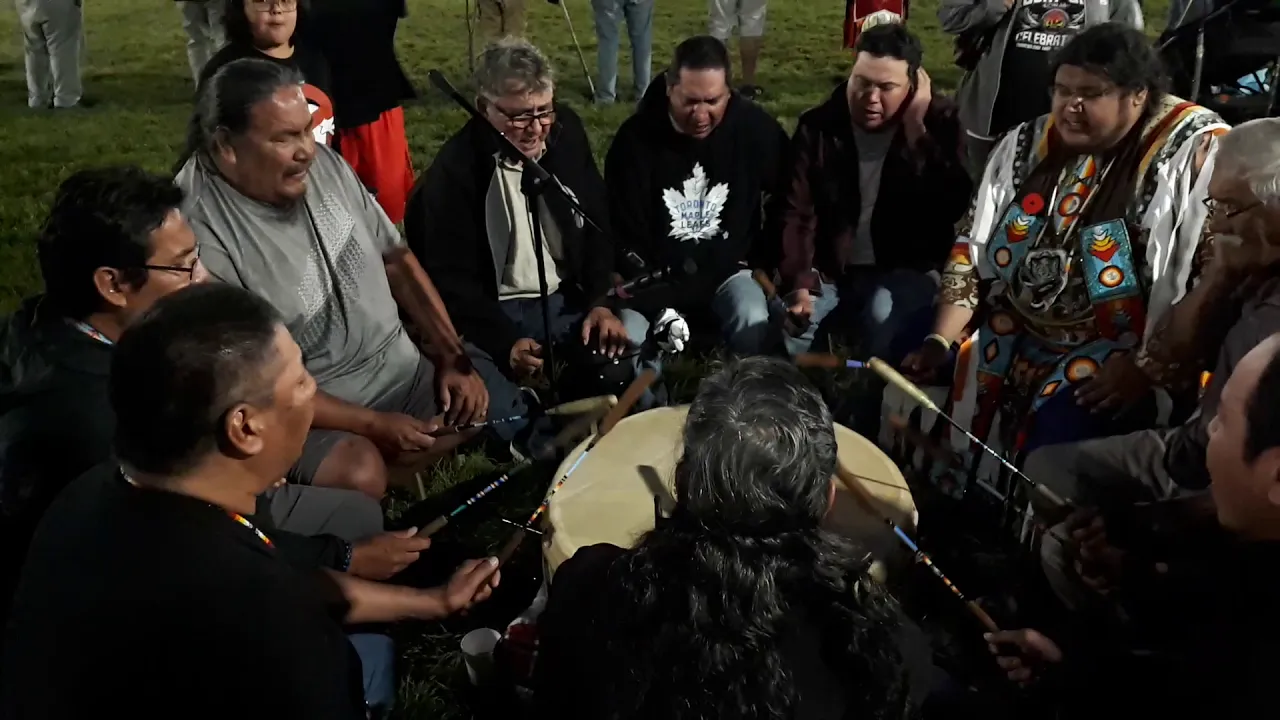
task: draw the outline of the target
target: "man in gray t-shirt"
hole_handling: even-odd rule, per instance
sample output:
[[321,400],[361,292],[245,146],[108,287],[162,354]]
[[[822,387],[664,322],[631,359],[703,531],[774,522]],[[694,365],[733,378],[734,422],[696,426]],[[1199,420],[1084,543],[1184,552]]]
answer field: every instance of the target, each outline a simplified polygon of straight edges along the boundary
[[[525,412],[520,392],[482,353],[462,344],[434,287],[385,214],[341,157],[312,140],[309,108],[292,71],[251,59],[229,64],[205,85],[192,127],[217,129],[194,134],[192,152],[176,179],[189,198],[186,213],[200,243],[202,261],[216,279],[246,288],[268,298],[282,314],[319,388],[313,429],[290,480],[357,489],[380,498],[386,489],[385,455],[445,448],[427,434],[438,425],[482,420],[491,407],[501,417]],[[425,333],[431,349],[425,358],[400,322],[401,310]],[[244,108],[225,101],[231,95],[249,99]],[[507,441],[519,428],[510,423],[502,427]]]

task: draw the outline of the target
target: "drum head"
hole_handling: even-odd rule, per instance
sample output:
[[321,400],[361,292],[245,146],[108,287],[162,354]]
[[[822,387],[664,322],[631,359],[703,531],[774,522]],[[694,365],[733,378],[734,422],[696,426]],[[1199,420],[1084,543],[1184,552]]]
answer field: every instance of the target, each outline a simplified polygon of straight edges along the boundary
[[[629,548],[655,524],[655,495],[665,514],[673,507],[673,470],[682,451],[681,434],[689,406],[652,409],[629,417],[620,422],[584,459],[587,440],[572,451],[558,470],[554,483],[582,459],[565,485],[553,498],[547,512],[548,533],[542,538],[545,557],[551,573],[579,548],[603,542]],[[840,462],[857,476],[879,511],[909,532],[914,530],[916,514],[911,494],[899,469],[872,443],[846,427],[836,426]],[[896,540],[880,518],[866,514],[849,491],[837,482],[836,502],[826,521],[827,527],[862,544],[876,558],[897,565],[903,557]]]

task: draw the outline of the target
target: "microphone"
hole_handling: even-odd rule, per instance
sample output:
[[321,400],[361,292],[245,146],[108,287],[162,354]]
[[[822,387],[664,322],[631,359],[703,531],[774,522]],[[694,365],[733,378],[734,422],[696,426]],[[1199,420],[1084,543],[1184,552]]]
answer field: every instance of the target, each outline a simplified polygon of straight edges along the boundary
[[633,292],[643,290],[655,284],[665,281],[693,275],[697,273],[697,264],[690,258],[686,258],[681,265],[673,265],[641,275],[631,280],[615,286],[606,293],[606,297],[618,297],[624,299],[629,299]]

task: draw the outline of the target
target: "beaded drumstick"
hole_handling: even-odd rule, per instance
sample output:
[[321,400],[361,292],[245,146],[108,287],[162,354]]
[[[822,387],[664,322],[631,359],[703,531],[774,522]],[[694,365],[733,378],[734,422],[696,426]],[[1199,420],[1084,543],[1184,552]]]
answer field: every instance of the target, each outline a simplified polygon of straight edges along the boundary
[[514,465],[496,480],[486,486],[446,515],[442,514],[417,533],[418,537],[430,537],[443,528],[455,517],[504,484],[514,475],[530,467],[537,462],[552,459],[557,451],[576,441],[578,437],[590,431],[590,426],[602,415],[597,412],[583,417],[566,427],[552,441],[540,448],[530,457]]
[[873,517],[877,517],[889,527],[897,538],[914,554],[916,560],[926,567],[958,598],[964,603],[969,611],[975,616],[988,632],[999,632],[1000,628],[986,611],[962,593],[958,588],[934,563],[929,555],[921,550],[915,542],[896,524],[882,513],[878,511],[854,475],[842,465],[837,464],[836,475],[851,493],[858,504]]
[[551,497],[562,488],[567,480],[604,436],[624,417],[647,390],[657,380],[657,372],[652,369],[646,369],[634,380],[621,397],[616,406],[602,419],[599,431],[586,448],[549,492],[521,529],[515,532],[496,556],[501,566],[512,556],[523,540],[528,531],[548,508]]

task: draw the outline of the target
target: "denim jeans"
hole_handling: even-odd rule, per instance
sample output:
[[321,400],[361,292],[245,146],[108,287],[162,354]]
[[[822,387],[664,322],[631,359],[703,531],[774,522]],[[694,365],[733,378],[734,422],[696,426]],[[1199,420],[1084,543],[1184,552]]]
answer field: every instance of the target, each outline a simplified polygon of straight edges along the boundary
[[[631,358],[633,369],[637,374],[643,369],[652,368],[661,375],[661,355],[655,350],[645,345],[650,325],[643,315],[630,309],[623,309],[615,312],[627,332],[629,343],[640,351]],[[585,317],[585,313],[572,307],[563,295],[557,292],[548,297],[552,342],[558,345],[582,341],[577,334]],[[504,312],[526,337],[530,337],[541,343],[546,343],[540,298],[502,300],[501,305]],[[654,406],[655,399],[650,392],[637,403],[638,410]]]
[[394,669],[396,655],[394,645],[390,637],[381,634],[367,633],[352,633],[347,636],[361,661],[366,704],[374,711],[374,717],[381,718],[386,717],[394,705],[397,692],[397,684]]
[[723,339],[731,352],[740,356],[758,355],[769,351],[777,343],[777,324],[770,319],[774,316],[762,288],[752,277],[750,270],[741,270],[731,276],[718,287],[711,299],[711,309],[719,324]]
[[898,269],[885,272],[873,271],[852,273],[834,284],[823,282],[821,295],[813,297],[813,311],[809,328],[799,336],[786,338],[787,351],[793,356],[809,351],[815,343],[824,350],[831,336],[844,336],[857,343],[861,355],[878,357],[892,364],[898,363],[908,353],[917,348],[929,331],[934,315],[932,308],[939,289],[931,276],[914,271]]
[[620,25],[625,18],[632,51],[633,78],[637,100],[642,97],[651,80],[652,26],[655,0],[592,0],[598,44],[598,76],[595,101],[601,103],[615,102],[620,41],[619,33]]

